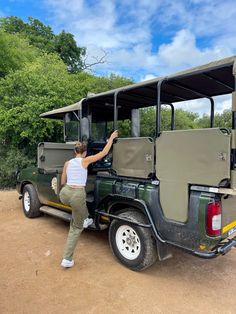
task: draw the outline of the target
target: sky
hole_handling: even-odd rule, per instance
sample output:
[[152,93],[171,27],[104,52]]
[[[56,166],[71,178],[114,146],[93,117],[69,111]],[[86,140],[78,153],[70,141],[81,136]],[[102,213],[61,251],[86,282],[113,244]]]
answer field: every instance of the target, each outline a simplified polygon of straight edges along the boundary
[[[0,0],[0,16],[17,16],[26,21],[29,16],[39,19],[45,24],[51,26],[54,32],[58,33],[64,30],[73,34],[79,46],[85,46],[87,50],[87,62],[92,63],[98,58],[105,56],[106,63],[93,67],[93,72],[98,75],[108,75],[112,73],[131,78],[138,82],[159,76],[171,74],[195,66],[236,54],[236,0],[96,0]],[[204,112],[206,105],[206,101],[200,100],[184,104],[182,108],[190,110]],[[225,109],[230,108],[230,98],[226,96],[216,100],[216,111],[221,112]]]

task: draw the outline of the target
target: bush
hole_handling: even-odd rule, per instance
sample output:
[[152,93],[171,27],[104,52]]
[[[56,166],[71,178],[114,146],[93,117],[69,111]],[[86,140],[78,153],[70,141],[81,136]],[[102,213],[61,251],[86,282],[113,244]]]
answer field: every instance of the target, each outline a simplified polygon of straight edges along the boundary
[[4,145],[1,145],[0,150],[0,189],[8,188],[12,188],[15,187],[16,183],[16,171],[24,168],[31,165],[35,164],[35,159],[31,159],[24,154],[24,152],[17,149],[13,147],[9,147]]

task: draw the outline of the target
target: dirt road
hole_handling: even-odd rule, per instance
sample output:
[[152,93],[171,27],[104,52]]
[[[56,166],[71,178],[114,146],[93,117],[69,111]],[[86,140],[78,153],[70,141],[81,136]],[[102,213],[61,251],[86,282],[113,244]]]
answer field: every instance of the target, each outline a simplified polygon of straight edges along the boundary
[[203,260],[179,251],[175,250],[173,258],[164,262],[158,262],[146,271],[138,273],[129,270],[118,263],[113,256],[109,248],[106,231],[100,232],[85,231],[82,235],[75,257],[76,264],[74,268],[65,270],[60,267],[60,260],[68,229],[68,224],[58,219],[46,216],[35,219],[28,219],[24,217],[16,191],[1,191],[0,196],[0,309],[0,314],[17,313],[68,313],[79,313],[83,314],[92,313],[98,314],[115,313],[135,313],[139,314],[166,313],[236,313],[236,249],[232,250],[226,256],[211,260]]

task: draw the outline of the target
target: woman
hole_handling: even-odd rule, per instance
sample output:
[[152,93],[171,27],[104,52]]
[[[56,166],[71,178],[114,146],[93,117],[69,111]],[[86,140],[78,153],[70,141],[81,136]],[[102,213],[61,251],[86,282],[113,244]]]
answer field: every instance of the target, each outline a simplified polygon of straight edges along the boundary
[[71,219],[69,232],[61,264],[61,266],[66,268],[74,266],[73,254],[80,235],[83,230],[84,226],[84,221],[88,216],[88,211],[86,203],[86,193],[85,189],[87,178],[87,169],[90,164],[95,162],[101,159],[107,155],[113,143],[113,140],[118,136],[118,132],[114,131],[111,135],[106,145],[103,150],[95,155],[93,155],[86,157],[87,151],[87,144],[79,142],[75,145],[75,151],[76,157],[69,161],[65,162],[62,174],[61,180],[61,184],[65,185],[62,189],[60,193],[60,199],[63,204],[72,206],[72,219]]

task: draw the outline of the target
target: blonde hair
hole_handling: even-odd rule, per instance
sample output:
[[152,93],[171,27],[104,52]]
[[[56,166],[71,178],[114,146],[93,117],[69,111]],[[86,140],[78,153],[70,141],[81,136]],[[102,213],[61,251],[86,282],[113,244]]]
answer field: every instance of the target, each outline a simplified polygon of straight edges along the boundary
[[83,154],[86,150],[87,152],[87,143],[85,142],[77,142],[75,145],[74,149],[76,154]]

